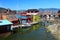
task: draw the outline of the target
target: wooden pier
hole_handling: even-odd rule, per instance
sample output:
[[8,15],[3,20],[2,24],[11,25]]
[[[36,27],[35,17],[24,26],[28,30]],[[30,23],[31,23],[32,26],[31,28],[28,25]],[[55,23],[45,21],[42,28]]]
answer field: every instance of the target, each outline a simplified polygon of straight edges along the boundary
[[25,27],[29,27],[35,24],[40,23],[38,22],[30,22],[32,23],[27,23],[19,25],[13,26],[12,24],[11,29],[12,31],[13,29],[14,28],[20,28]]

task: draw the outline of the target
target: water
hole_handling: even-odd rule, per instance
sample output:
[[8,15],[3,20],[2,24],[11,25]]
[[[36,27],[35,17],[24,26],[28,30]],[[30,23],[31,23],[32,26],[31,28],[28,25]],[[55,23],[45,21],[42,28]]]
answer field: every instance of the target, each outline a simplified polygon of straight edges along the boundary
[[44,26],[44,24],[43,26],[40,22],[40,24],[32,25],[31,27],[25,28],[20,28],[19,32],[13,34],[6,38],[6,40],[58,40],[49,32],[47,32],[47,30]]

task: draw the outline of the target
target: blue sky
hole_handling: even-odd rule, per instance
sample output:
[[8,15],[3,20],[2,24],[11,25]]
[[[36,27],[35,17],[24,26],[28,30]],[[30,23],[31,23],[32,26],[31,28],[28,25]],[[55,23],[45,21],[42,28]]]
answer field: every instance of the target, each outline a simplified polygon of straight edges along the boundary
[[38,8],[36,9],[41,8],[60,8],[60,0],[0,0],[0,7],[9,8],[15,10],[20,10],[23,9],[21,10],[26,9]]

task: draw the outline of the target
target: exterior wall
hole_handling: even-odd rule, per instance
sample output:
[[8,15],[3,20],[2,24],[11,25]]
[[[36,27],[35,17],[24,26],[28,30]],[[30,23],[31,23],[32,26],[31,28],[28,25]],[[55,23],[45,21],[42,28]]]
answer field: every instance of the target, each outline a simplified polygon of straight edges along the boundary
[[31,23],[32,16],[31,18],[30,12],[29,14],[25,13],[21,13],[21,17],[22,21],[21,19],[22,23],[22,24],[27,23]]
[[8,15],[8,20],[12,22],[14,26],[15,25],[18,25],[18,17],[17,19],[16,15]]
[[6,20],[7,19],[7,15],[2,15],[3,20]]
[[28,23],[26,22],[27,16],[23,15],[25,16],[21,15],[21,21],[22,23],[20,24]]
[[28,16],[27,17],[27,23],[31,23],[32,21],[32,16],[30,15]]
[[0,20],[2,20],[2,15],[0,13]]
[[26,20],[22,20],[22,24],[28,23],[26,21]]
[[47,19],[49,19],[49,15],[47,15]]
[[16,21],[12,21],[12,22],[14,26],[19,24],[17,19]]
[[40,16],[38,15],[35,17],[37,18],[37,22],[40,22]]
[[37,11],[37,13],[33,12],[34,13],[27,13],[27,15],[32,15],[32,19],[31,17],[32,21],[33,22],[40,22],[40,17],[38,13]]
[[4,20],[8,20],[14,24],[12,25],[17,25],[18,23],[18,17],[17,19],[15,15],[9,16],[11,15],[4,15],[3,13],[2,18]]
[[40,22],[40,18],[39,15],[33,15],[33,22]]
[[33,22],[34,22],[38,21],[36,20],[36,16],[34,14],[33,18]]

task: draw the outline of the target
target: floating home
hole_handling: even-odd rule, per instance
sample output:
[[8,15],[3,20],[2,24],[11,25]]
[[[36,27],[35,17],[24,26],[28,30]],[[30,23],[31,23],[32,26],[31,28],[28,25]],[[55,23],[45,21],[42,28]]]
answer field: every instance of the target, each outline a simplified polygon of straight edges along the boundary
[[5,20],[0,20],[0,33],[10,32],[11,30],[11,25],[14,23],[9,22],[11,21]]
[[14,15],[10,14],[12,15],[7,15],[8,18],[6,19],[13,23],[14,26],[19,24],[18,17],[17,19],[16,15]]
[[32,23],[37,22],[35,23],[40,22],[39,11],[36,9],[30,9],[20,14],[21,16],[21,18],[22,24],[27,23]]
[[28,12],[26,13],[32,16],[32,22],[40,22],[39,11],[40,10],[34,9],[29,9],[25,12]]
[[18,23],[18,19],[15,14],[8,14],[2,13],[4,14],[0,14],[1,16],[0,15],[0,20],[8,20],[14,24],[12,25],[17,25]]
[[27,16],[27,13],[21,13],[21,20],[22,24],[29,23],[33,22],[31,21],[32,17],[31,19],[31,15],[28,14]]

